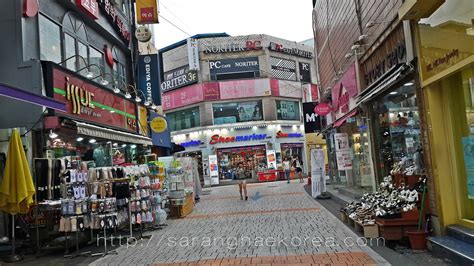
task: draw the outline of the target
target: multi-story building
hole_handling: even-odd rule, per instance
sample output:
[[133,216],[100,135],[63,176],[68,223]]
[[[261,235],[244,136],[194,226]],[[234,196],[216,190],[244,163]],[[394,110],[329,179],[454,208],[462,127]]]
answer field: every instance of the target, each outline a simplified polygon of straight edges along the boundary
[[[302,102],[310,101],[318,97],[315,84],[316,79],[312,47],[266,35],[230,36],[226,34],[206,34],[187,39],[160,50],[162,73],[161,86],[164,112],[169,119],[174,142],[185,147],[184,155],[194,156],[200,159],[204,174],[207,175],[208,164],[214,164],[213,160],[217,157],[218,175],[221,181],[234,179],[233,170],[241,163],[248,171],[247,178],[256,178],[258,172],[266,170],[268,165],[267,152],[275,152],[277,166],[283,158],[296,157],[303,161],[304,170],[308,168],[304,144],[304,127],[302,121]],[[194,42],[196,48],[190,48]],[[219,180],[215,177],[214,184]]]

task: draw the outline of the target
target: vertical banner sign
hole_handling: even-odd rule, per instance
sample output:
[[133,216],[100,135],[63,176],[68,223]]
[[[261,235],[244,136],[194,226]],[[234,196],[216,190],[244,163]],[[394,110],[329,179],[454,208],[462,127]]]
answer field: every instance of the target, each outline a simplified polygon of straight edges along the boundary
[[326,176],[325,157],[325,153],[323,149],[311,149],[311,160],[312,194],[313,199],[318,196],[322,193],[326,191],[325,176]]
[[166,117],[160,115],[153,111],[150,111],[150,115],[149,113],[151,123],[150,124],[152,143],[155,147],[156,146],[171,148],[171,143],[170,130],[168,126],[166,125],[170,123],[169,122]]
[[299,67],[300,81],[306,83],[311,83],[311,75],[310,64],[308,63],[303,62],[299,62]]
[[148,136],[148,123],[147,119],[148,119],[146,107],[142,106],[138,106],[138,115],[139,133],[141,135],[149,137]]
[[161,105],[161,99],[160,86],[158,76],[158,54],[149,54],[147,55],[138,55],[138,89],[141,90],[146,97],[144,100],[149,102],[150,104]]
[[136,0],[136,12],[137,20],[138,24],[151,24],[158,23],[158,4],[157,0]]
[[200,69],[199,58],[198,39],[188,38],[187,41],[188,56],[189,66],[189,70],[198,70]]
[[470,199],[474,199],[474,136],[470,136],[466,137],[463,137],[462,140],[464,159],[464,162],[466,170],[467,180],[467,184],[468,198]]
[[209,171],[211,179],[211,185],[218,185],[219,183],[219,179],[218,164],[217,155],[209,155]]
[[303,115],[304,121],[305,133],[311,133],[320,132],[322,127],[321,116],[318,115],[314,110],[318,103],[314,102],[306,102],[308,103],[303,103]]
[[268,169],[276,170],[276,154],[275,150],[267,150],[267,157]]
[[348,170],[352,169],[352,165],[351,154],[348,137],[348,133],[335,133],[334,136],[336,155],[338,170],[342,171],[344,170]]

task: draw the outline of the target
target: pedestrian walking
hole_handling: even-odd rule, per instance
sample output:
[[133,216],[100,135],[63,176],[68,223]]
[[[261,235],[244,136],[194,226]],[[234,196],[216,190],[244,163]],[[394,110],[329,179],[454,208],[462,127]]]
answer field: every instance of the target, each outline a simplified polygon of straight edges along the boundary
[[243,168],[241,162],[238,166],[236,173],[236,176],[238,180],[239,190],[241,200],[243,200],[244,199],[242,193],[243,190],[244,192],[245,200],[248,200],[247,192],[245,175],[245,171]]
[[295,162],[296,168],[296,172],[299,178],[300,182],[300,183],[304,183],[302,171],[302,163],[300,159],[298,158],[297,157]]
[[287,179],[287,183],[290,183],[290,171],[291,169],[290,160],[287,156],[283,162],[283,166],[285,173],[285,175]]

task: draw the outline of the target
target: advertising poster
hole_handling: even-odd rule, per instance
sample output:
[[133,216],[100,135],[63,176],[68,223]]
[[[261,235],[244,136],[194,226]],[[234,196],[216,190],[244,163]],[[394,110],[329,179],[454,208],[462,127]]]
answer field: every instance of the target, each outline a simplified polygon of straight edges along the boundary
[[209,172],[211,180],[211,185],[215,185],[219,184],[219,177],[218,164],[217,155],[209,155]]
[[268,169],[276,169],[276,155],[275,150],[267,150],[267,157]]
[[336,154],[336,158],[338,169],[340,171],[352,169],[352,157],[347,133],[335,133],[334,136]]
[[251,101],[247,102],[237,102],[231,103],[213,104],[214,124],[223,124],[240,122],[253,121],[258,121],[263,120],[262,105],[262,101]]
[[293,101],[277,101],[277,119],[280,120],[300,120],[300,115],[299,102]]
[[314,198],[322,194],[321,193],[326,191],[325,176],[326,176],[325,157],[325,153],[323,149],[311,149],[311,170],[312,184],[311,182],[312,188],[312,197]]
[[465,166],[466,170],[467,180],[467,186],[468,198],[470,199],[474,199],[474,136],[470,136],[466,137],[463,137],[462,140],[464,159]]

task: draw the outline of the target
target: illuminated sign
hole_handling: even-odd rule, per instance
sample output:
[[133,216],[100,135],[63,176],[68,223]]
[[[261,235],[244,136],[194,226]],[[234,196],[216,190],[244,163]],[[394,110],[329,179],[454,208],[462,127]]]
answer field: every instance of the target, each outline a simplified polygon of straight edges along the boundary
[[279,130],[276,134],[276,138],[299,138],[304,137],[304,135],[300,133],[284,133],[280,131]]
[[262,140],[266,138],[268,136],[265,134],[257,134],[253,133],[255,134],[240,136],[230,136],[224,137],[217,134],[213,135],[209,143],[212,145],[220,143],[227,143],[236,142],[249,141]]

